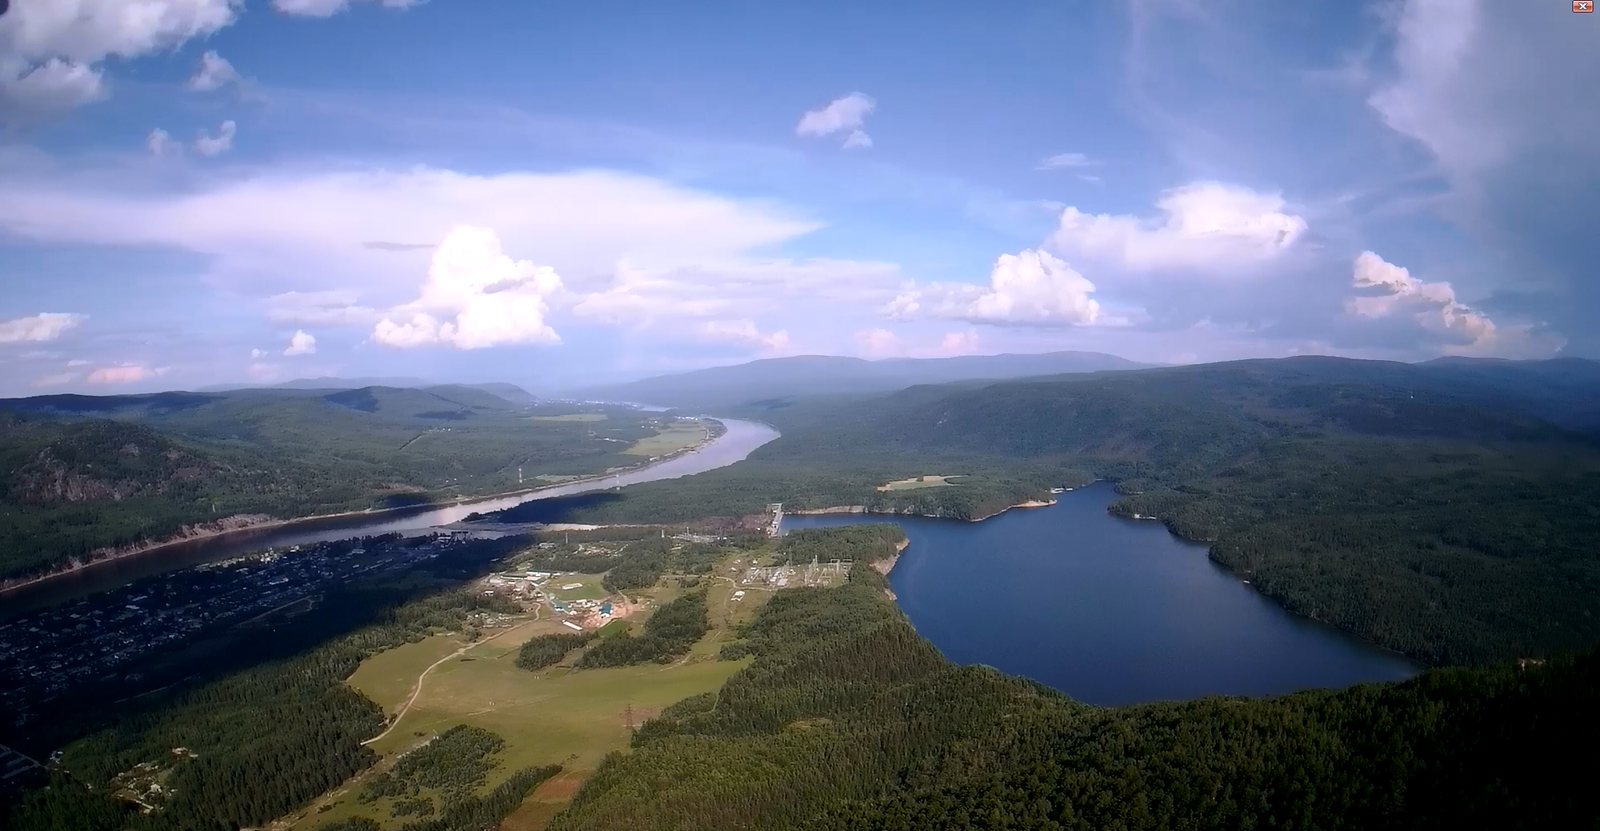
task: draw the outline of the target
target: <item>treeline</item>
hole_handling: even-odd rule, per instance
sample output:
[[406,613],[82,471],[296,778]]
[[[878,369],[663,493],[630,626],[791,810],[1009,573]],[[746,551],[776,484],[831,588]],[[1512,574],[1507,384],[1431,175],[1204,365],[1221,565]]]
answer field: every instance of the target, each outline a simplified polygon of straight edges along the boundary
[[[491,395],[374,388],[347,392],[251,391],[222,394],[165,393],[145,396],[55,396],[0,401],[0,580],[49,571],[108,547],[130,546],[177,535],[185,527],[242,515],[267,515],[281,519],[347,510],[427,504],[449,498],[507,491],[518,487],[518,469],[582,475],[641,461],[620,452],[632,441],[656,433],[643,425],[648,416],[621,408],[607,411],[604,422],[529,421],[523,409]],[[469,414],[445,432],[438,429],[440,415]]]
[[[351,584],[332,591],[317,609],[236,649],[240,654],[261,656],[258,664],[206,682],[132,700],[84,718],[112,718],[110,725],[64,747],[59,768],[72,777],[13,806],[6,827],[22,829],[76,828],[89,831],[233,828],[260,825],[282,816],[372,764],[376,756],[360,742],[382,730],[385,720],[380,708],[343,683],[364,658],[442,630],[460,630],[477,612],[517,612],[514,602],[462,589],[439,591],[440,581],[415,572],[406,586]],[[108,796],[114,776],[147,762],[167,772],[157,811],[144,815]],[[481,572],[486,564],[526,543],[524,538],[472,541],[454,551],[451,562],[434,561],[429,565],[453,582]]]
[[900,550],[906,539],[904,532],[898,525],[876,524],[862,524],[822,529],[796,529],[784,535],[778,546],[778,556],[793,564],[809,563],[814,559],[823,563],[836,559],[867,564],[895,556]]
[[[1093,478],[1115,480],[1127,498],[1113,510],[1158,517],[1183,536],[1212,543],[1212,557],[1285,606],[1431,664],[1493,662],[1589,649],[1600,642],[1600,578],[1588,553],[1600,530],[1600,440],[1556,423],[1594,428],[1595,364],[1446,368],[1308,358],[910,389],[874,398],[800,403],[761,415],[784,433],[736,466],[680,480],[631,487],[619,494],[568,503],[569,521],[680,521],[693,516],[758,516],[765,502],[782,501],[789,510],[852,504],[968,519]],[[970,474],[955,486],[878,493],[883,482],[937,472]]]
[[666,663],[686,653],[709,629],[706,591],[700,590],[683,595],[660,607],[646,621],[639,635],[628,632],[603,639],[585,652],[575,665],[580,668],[594,668],[623,666],[654,662]]
[[[413,822],[400,826],[399,831],[482,831],[495,828],[541,783],[560,773],[562,766],[553,765],[537,768],[525,768],[512,773],[507,779],[482,797],[470,796],[446,803],[438,817]],[[366,817],[353,817],[348,819],[326,823],[318,827],[318,831],[381,831],[382,827],[378,822]]]
[[1600,536],[1600,470],[1558,448],[1463,447],[1452,442],[1342,438],[1274,440],[1252,458],[1222,469],[1209,479],[1171,487],[1158,486],[1114,503],[1113,512],[1158,517],[1181,536],[1212,542],[1210,557],[1240,574],[1292,611],[1332,623],[1369,640],[1433,664],[1472,664],[1590,649],[1600,641],[1600,576],[1592,567],[1592,541]]
[[1039,685],[980,667],[953,667],[916,633],[880,591],[883,578],[871,569],[856,569],[846,585],[831,589],[801,588],[777,592],[744,631],[744,650],[757,658],[715,694],[697,695],[665,710],[636,733],[633,753],[609,757],[550,826],[553,831],[626,827],[648,829],[1157,829],[1589,828],[1600,820],[1600,804],[1588,798],[1587,766],[1570,763],[1567,750],[1600,739],[1600,652],[1538,666],[1432,670],[1409,682],[1255,700],[1219,698],[1108,709],[1083,706]]
[[1337,693],[1309,693],[1262,701],[1211,699],[1180,705],[1153,705],[1089,713],[1070,729],[1056,731],[1047,752],[1007,758],[998,770],[973,777],[973,762],[955,749],[932,765],[943,780],[942,766],[954,764],[968,782],[937,781],[833,810],[807,827],[856,831],[934,831],[938,829],[1229,829],[1275,827],[1306,829],[1590,828],[1600,821],[1600,805],[1588,796],[1590,775],[1563,756],[1563,748],[1600,739],[1592,709],[1600,700],[1600,652],[1542,667],[1435,670],[1405,684],[1364,686]]
[[558,663],[573,650],[583,646],[598,637],[598,632],[590,631],[539,635],[531,638],[520,647],[515,662],[519,668],[532,671],[544,668]]
[[[664,573],[704,574],[709,572],[725,550],[724,546],[704,543],[688,543],[661,536],[660,529],[652,529],[649,534],[628,539],[615,551],[590,549],[584,550],[561,541],[554,549],[535,549],[520,557],[520,564],[534,570],[604,575],[602,585],[609,592],[624,592],[654,586]],[[738,535],[729,539],[728,546],[741,547],[763,542],[764,536]]]
[[390,770],[381,772],[371,777],[358,796],[358,801],[368,803],[387,797],[418,796],[421,789],[426,788],[440,791],[448,802],[457,801],[484,783],[493,763],[488,757],[503,748],[504,740],[494,732],[466,725],[458,725],[443,732],[421,747],[409,752],[399,759]]

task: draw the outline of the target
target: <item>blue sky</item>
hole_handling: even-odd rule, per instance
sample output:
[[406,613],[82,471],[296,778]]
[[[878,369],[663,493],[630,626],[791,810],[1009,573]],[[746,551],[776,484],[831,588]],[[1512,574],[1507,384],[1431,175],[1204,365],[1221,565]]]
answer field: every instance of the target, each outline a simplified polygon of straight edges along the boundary
[[509,0],[13,0],[0,36],[0,395],[129,391],[339,375],[513,381],[544,390],[787,354],[926,356],[1077,349],[1170,363],[1311,353],[1414,360],[1453,354],[1502,357],[1600,356],[1600,247],[1592,224],[1600,187],[1600,94],[1587,82],[1600,68],[1600,23],[1553,0],[1407,0],[1349,1],[1145,0],[967,3],[531,3]]

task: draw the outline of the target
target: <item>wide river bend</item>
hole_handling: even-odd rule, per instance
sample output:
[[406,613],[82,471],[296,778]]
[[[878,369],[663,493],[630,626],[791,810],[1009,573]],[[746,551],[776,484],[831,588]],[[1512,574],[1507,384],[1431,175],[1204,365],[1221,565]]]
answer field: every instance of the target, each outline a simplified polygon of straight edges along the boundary
[[120,587],[138,579],[204,563],[220,561],[263,549],[380,535],[397,532],[419,533],[460,521],[469,514],[502,510],[529,501],[692,475],[733,464],[780,435],[768,424],[718,417],[726,432],[702,448],[662,462],[611,476],[502,497],[461,501],[443,506],[433,506],[311,519],[226,533],[169,544],[127,556],[102,561],[0,594],[0,618],[19,614]]

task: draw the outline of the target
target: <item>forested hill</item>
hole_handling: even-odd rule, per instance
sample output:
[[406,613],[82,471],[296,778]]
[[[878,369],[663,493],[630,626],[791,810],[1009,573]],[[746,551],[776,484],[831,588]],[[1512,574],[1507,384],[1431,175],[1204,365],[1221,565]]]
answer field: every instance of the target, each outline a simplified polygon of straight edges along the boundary
[[[678,521],[706,515],[757,515],[765,502],[782,501],[791,509],[847,505],[972,519],[1095,477],[1117,480],[1125,495],[1115,511],[1157,517],[1184,536],[1213,543],[1211,556],[1287,607],[1433,664],[1454,664],[1532,657],[1600,645],[1600,445],[1591,412],[1600,395],[1600,363],[1576,360],[1517,363],[1452,362],[1419,365],[1309,357],[910,388],[886,395],[811,400],[743,411],[778,425],[784,436],[738,466],[669,484],[633,487],[614,500],[577,506],[565,516],[572,521]],[[927,474],[966,474],[955,487],[882,492],[884,482]]]
[[[757,657],[717,692],[686,699],[643,726],[629,754],[614,754],[583,786],[551,831],[614,829],[855,829],[859,831],[1181,829],[1320,829],[1593,828],[1600,811],[1586,794],[1588,769],[1569,762],[1563,749],[1600,739],[1594,709],[1600,702],[1600,654],[1535,666],[1431,671],[1407,683],[1305,693],[1265,700],[1214,698],[1186,703],[1094,709],[1031,682],[981,667],[952,665],[915,632],[884,594],[885,579],[872,569],[857,568],[843,587],[778,591],[723,654]],[[855,528],[818,531],[818,543],[847,544]]]
[[425,390],[376,386],[341,390],[245,390],[223,393],[174,392],[123,396],[54,395],[0,401],[0,580],[56,568],[106,550],[208,528],[328,512],[423,503],[443,498],[515,490],[520,467],[525,477],[581,475],[640,461],[622,452],[634,441],[653,434],[650,414],[619,408],[595,408],[573,421],[574,407],[511,402],[482,387],[436,386]]
[[799,356],[778,358],[657,377],[624,384],[575,390],[571,395],[597,400],[626,401],[665,406],[718,410],[752,404],[767,409],[807,396],[887,392],[919,384],[934,384],[977,379],[1003,379],[1064,373],[1087,373],[1138,368],[1145,365],[1101,353],[1057,352],[1038,354],[1010,354],[929,359],[888,359],[872,361],[858,358],[827,356]]

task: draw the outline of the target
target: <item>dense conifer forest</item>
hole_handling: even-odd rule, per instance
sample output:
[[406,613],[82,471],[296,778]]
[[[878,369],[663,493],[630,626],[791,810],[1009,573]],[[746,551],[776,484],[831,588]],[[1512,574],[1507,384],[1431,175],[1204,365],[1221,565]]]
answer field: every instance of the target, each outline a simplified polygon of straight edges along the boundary
[[585,651],[577,663],[578,668],[592,668],[622,666],[655,662],[666,663],[686,653],[708,630],[707,595],[703,589],[680,596],[657,609],[646,621],[642,632],[638,635],[628,632],[605,638]]
[[556,633],[541,635],[531,638],[520,647],[515,665],[523,669],[533,671],[559,663],[571,651],[587,644],[599,636],[595,631]]
[[[844,587],[779,591],[744,630],[737,652],[758,656],[717,693],[684,700],[638,730],[632,754],[613,756],[585,785],[551,829],[956,829],[1523,828],[1594,827],[1600,807],[1586,797],[1587,766],[1571,764],[1565,751],[1600,738],[1600,654],[1566,657],[1541,665],[1432,670],[1409,682],[1255,700],[1229,698],[1106,709],[1081,705],[1043,687],[980,667],[953,667],[915,633],[882,591],[883,578],[872,569],[855,569]],[[843,544],[853,529],[822,531]]]
[[[776,500],[792,511],[842,505],[970,520],[1098,478],[1115,480],[1125,497],[1113,511],[1159,518],[1179,535],[1212,544],[1211,556],[1287,607],[1434,665],[1492,662],[1588,649],[1600,642],[1600,570],[1593,555],[1600,520],[1600,365],[1587,361],[1422,366],[1324,358],[1306,358],[911,388],[895,394],[751,405],[743,414],[773,422],[784,435],[740,464],[681,480],[639,485],[625,491],[522,506],[526,515],[580,522],[683,521],[708,515],[749,517]],[[964,474],[957,486],[878,491],[888,481],[930,474]]]
[[[524,538],[506,538],[461,546],[453,563],[435,563],[443,573],[431,580],[424,572],[399,583],[351,584],[330,594],[317,610],[297,618],[294,625],[238,647],[254,666],[63,719],[52,726],[57,742],[88,733],[64,746],[53,786],[29,794],[9,812],[7,828],[100,830],[223,829],[258,825],[284,815],[372,764],[377,757],[360,742],[384,729],[382,709],[343,683],[364,658],[439,631],[462,631],[471,615],[485,611],[517,611],[506,599],[451,587],[528,541]],[[114,796],[127,773],[143,766],[163,781],[162,791],[137,794],[160,809],[145,815]]]
[[[1255,700],[1221,698],[1107,709],[1084,706],[1040,685],[981,667],[953,667],[909,626],[874,568],[854,568],[845,586],[776,591],[722,656],[755,659],[714,694],[685,699],[638,729],[632,752],[608,758],[550,827],[949,829],[1595,827],[1600,817],[1572,751],[1600,740],[1600,580],[1592,550],[1600,534],[1600,456],[1593,427],[1567,387],[1491,379],[1440,385],[1414,368],[1302,359],[906,390],[893,395],[784,404],[765,414],[785,435],[741,465],[686,479],[522,507],[520,520],[693,523],[724,528],[759,515],[770,500],[795,508],[847,505],[969,518],[1095,478],[1115,479],[1123,496],[1113,511],[1157,517],[1284,605],[1444,667],[1404,682]],[[306,631],[259,644],[254,665],[52,725],[65,747],[51,784],[10,809],[7,827],[104,829],[223,828],[258,825],[285,814],[373,763],[361,740],[382,730],[383,712],[342,683],[363,657],[441,629],[461,630],[470,614],[505,601],[448,588],[455,579],[352,587],[302,620]],[[608,574],[608,587],[647,585],[667,573],[702,574],[714,559],[709,549],[662,540],[659,530],[604,529],[627,547],[533,553],[519,563]],[[706,633],[706,594],[695,589],[658,609],[641,632],[596,641],[578,661],[585,667],[674,660]],[[423,803],[404,781],[396,819],[415,831],[452,831],[491,824],[551,771],[524,771],[484,796]],[[800,532],[779,544],[779,559],[871,562],[894,555],[902,538],[891,525]],[[113,795],[139,765],[154,765],[165,786],[148,815]],[[164,463],[131,452],[120,464],[189,465],[184,444],[149,432],[138,434]],[[462,733],[464,752],[441,766],[448,781],[476,781],[471,755],[494,740]],[[881,492],[888,480],[961,473],[960,485]]]

